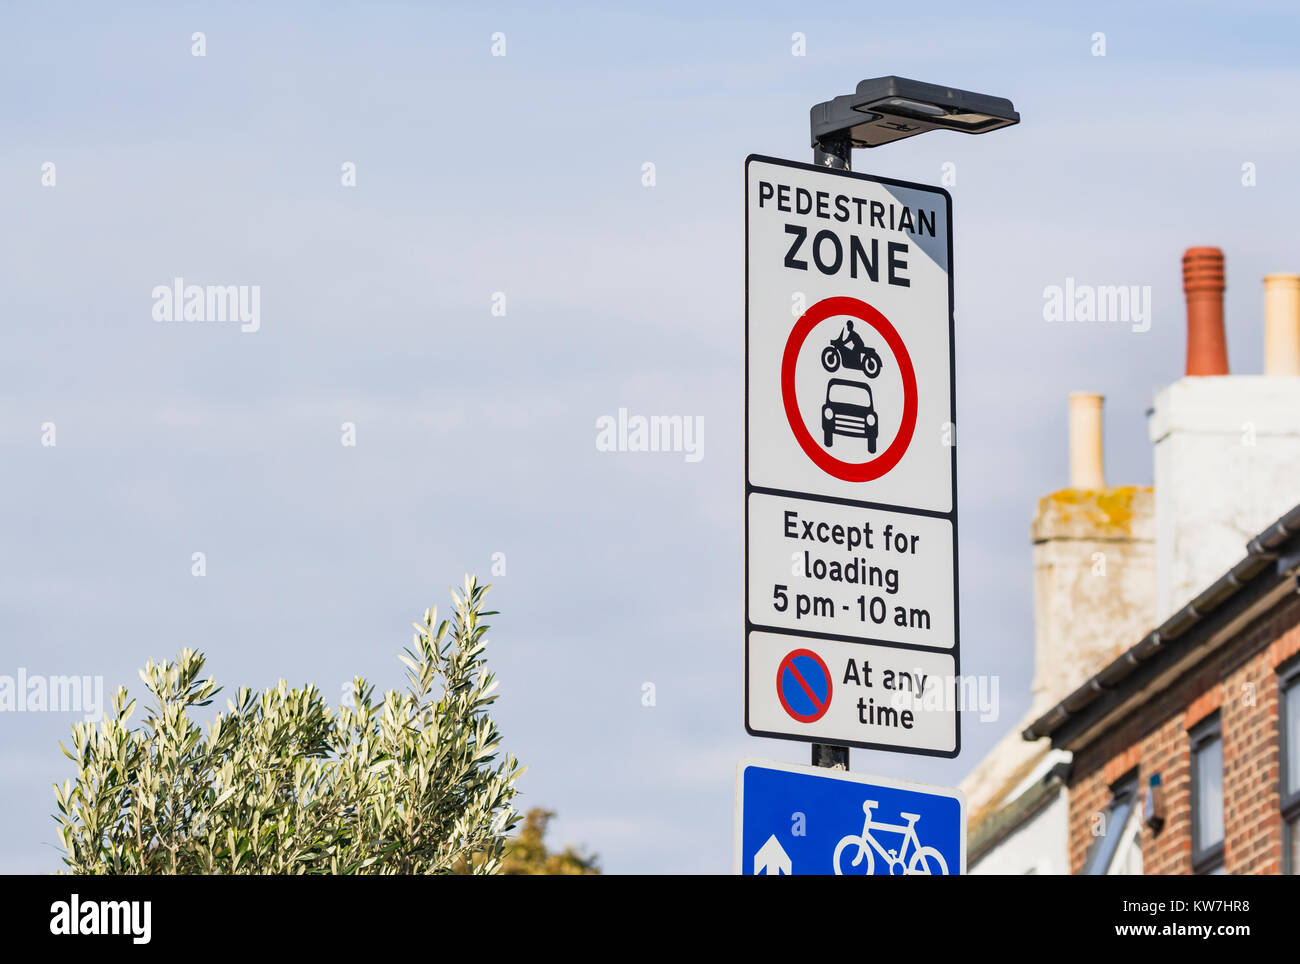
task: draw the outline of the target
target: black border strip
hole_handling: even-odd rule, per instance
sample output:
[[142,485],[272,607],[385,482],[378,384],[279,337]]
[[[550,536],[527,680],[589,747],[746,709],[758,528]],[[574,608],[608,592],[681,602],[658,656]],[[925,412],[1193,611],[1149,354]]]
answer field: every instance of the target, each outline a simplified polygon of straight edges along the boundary
[[769,495],[858,508],[939,519],[955,523],[955,513],[901,506],[806,493],[789,490],[755,486],[746,483],[746,501],[751,494]]

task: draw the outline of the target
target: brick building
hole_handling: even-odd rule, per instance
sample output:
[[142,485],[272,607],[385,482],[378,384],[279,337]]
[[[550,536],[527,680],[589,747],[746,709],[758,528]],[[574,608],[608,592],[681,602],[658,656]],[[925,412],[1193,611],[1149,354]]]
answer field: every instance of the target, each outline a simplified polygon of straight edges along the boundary
[[1300,593],[1300,276],[1275,274],[1264,279],[1265,362],[1263,375],[1230,375],[1223,315],[1224,259],[1218,248],[1191,248],[1182,259],[1189,325],[1186,376],[1157,393],[1147,426],[1154,448],[1156,627],[1115,656],[1023,730],[1026,741],[1049,739],[1053,750],[1069,754],[1066,854],[1070,873],[1271,874],[1300,872]]
[[970,806],[968,867],[973,874],[1058,874],[1067,873],[1067,792],[1062,776],[1068,772],[1069,754],[1052,748],[1048,740],[1025,741],[1020,732],[1077,687],[1099,667],[1123,652],[1124,642],[1138,637],[1154,620],[1154,499],[1151,487],[1106,485],[1103,466],[1102,397],[1091,393],[1075,393],[1069,398],[1070,485],[1039,499],[1031,526],[1035,622],[1033,699],[1028,713],[974,769],[961,784]]
[[1034,702],[1025,720],[983,759],[962,784],[971,804],[969,865],[972,873],[1300,873],[1300,504],[1300,276],[1289,274],[1264,278],[1264,373],[1255,376],[1229,373],[1223,306],[1224,258],[1218,248],[1190,248],[1182,259],[1188,323],[1186,375],[1158,392],[1147,418],[1154,458],[1154,487],[1107,487],[1102,470],[1100,396],[1071,396],[1071,486],[1041,499],[1033,523],[1036,629]]
[[1053,748],[1073,753],[1068,778],[1067,850],[1070,873],[1133,872],[1151,874],[1223,873],[1256,874],[1296,873],[1300,868],[1300,540],[1299,505],[1253,539],[1244,558],[1185,607],[1025,729],[1026,740],[1050,737]]

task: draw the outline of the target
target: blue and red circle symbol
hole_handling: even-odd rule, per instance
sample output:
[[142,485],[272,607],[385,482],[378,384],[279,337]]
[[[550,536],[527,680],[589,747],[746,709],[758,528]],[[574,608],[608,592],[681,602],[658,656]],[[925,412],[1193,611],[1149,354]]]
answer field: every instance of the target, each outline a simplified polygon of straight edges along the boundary
[[824,661],[815,653],[807,649],[799,649],[791,652],[782,660],[778,669],[776,683],[777,693],[782,706],[789,716],[800,722],[811,723],[820,719],[829,707],[833,690],[830,673]]

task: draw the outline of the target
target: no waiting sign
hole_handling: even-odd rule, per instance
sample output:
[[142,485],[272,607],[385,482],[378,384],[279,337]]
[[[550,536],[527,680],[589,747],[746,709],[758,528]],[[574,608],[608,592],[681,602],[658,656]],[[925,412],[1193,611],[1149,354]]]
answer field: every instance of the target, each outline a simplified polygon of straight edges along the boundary
[[951,198],[938,188],[752,155],[746,165],[746,729],[755,735],[951,757],[959,752],[956,458],[951,261]]

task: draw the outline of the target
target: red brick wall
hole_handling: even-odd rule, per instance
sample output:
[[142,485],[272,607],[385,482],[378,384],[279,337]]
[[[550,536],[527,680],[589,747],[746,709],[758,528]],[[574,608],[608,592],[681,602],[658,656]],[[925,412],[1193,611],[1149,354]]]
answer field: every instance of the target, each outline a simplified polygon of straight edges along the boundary
[[1094,829],[1111,801],[1110,785],[1137,767],[1141,793],[1145,794],[1150,774],[1160,773],[1165,797],[1166,823],[1157,835],[1145,827],[1142,834],[1143,867],[1146,874],[1184,874],[1192,872],[1192,845],[1189,729],[1217,710],[1220,714],[1223,745],[1225,826],[1224,861],[1228,874],[1272,874],[1281,873],[1282,835],[1279,808],[1278,698],[1277,667],[1300,652],[1300,596],[1289,596],[1278,606],[1093,742],[1076,753],[1069,793],[1069,859],[1072,874],[1081,872],[1094,838]]
[[1223,685],[1224,699],[1222,715],[1225,815],[1225,869],[1230,873],[1280,874],[1282,869],[1282,842],[1279,787],[1280,771],[1278,714],[1279,704],[1275,673],[1266,650],[1226,677]]

